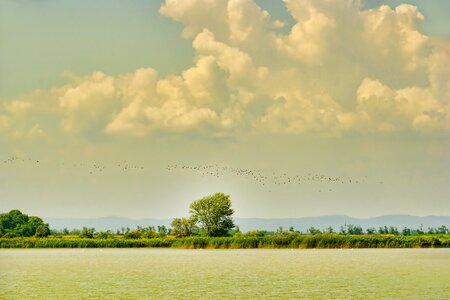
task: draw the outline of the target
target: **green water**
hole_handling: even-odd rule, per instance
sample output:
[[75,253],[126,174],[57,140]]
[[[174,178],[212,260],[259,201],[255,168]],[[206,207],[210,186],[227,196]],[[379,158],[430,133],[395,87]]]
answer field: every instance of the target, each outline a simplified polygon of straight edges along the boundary
[[368,299],[450,299],[450,249],[370,249],[348,250],[187,250],[161,249],[38,249],[0,250],[0,299],[94,299],[98,298],[113,299],[123,298],[128,299],[236,299]]

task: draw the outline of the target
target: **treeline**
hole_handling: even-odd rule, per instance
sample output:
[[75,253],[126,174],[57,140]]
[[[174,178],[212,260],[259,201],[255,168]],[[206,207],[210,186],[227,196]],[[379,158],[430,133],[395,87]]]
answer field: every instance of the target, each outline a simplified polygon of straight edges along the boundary
[[104,231],[96,231],[95,228],[89,227],[84,227],[81,229],[74,229],[70,230],[66,228],[62,230],[51,229],[49,234],[56,237],[71,236],[77,236],[81,238],[96,238],[105,239],[115,237],[113,236],[123,237],[127,239],[154,238],[165,237],[172,234],[172,229],[162,225],[157,227],[152,226],[146,227],[139,226],[135,229],[131,229],[128,227],[123,227],[119,230],[114,231],[110,230]]
[[167,237],[163,238],[141,239],[128,239],[121,237],[114,237],[106,239],[100,238],[57,238],[51,237],[42,239],[34,237],[22,238],[0,238],[0,248],[133,248],[156,247],[174,248],[197,249],[201,248],[206,249],[234,249],[257,248],[295,248],[299,249],[318,248],[322,249],[351,248],[429,248],[450,247],[450,235],[430,235],[408,236],[382,235],[350,235],[328,234],[304,235],[296,233],[287,235],[279,235],[257,236],[245,235],[229,237],[206,237],[196,236],[181,238]]
[[[41,218],[34,216],[28,216],[22,213],[18,210],[13,210],[8,213],[0,214],[0,238],[30,237],[33,236],[40,238],[49,236],[56,237],[74,237],[92,239],[111,239],[115,238],[130,239],[153,239],[164,238],[207,237],[233,237],[237,238],[244,237],[285,236],[294,235],[322,235],[326,234],[349,235],[383,235],[406,236],[435,235],[449,235],[449,230],[446,226],[442,226],[435,228],[430,227],[425,230],[421,227],[417,229],[413,229],[405,227],[400,230],[396,227],[392,226],[388,227],[384,226],[377,229],[373,228],[364,229],[358,225],[346,224],[336,231],[331,227],[322,230],[311,226],[305,233],[290,227],[287,231],[280,227],[274,232],[261,230],[242,233],[237,225],[235,227],[229,215],[226,218],[225,226],[221,227],[217,225],[207,226],[202,226],[202,222],[197,220],[201,217],[192,216],[189,218],[174,218],[170,228],[163,225],[145,227],[139,226],[133,230],[128,227],[123,227],[115,231],[97,231],[93,228],[85,227],[81,229],[65,229],[61,230],[49,229],[49,225],[43,222]],[[229,204],[225,197],[226,209],[229,210]],[[200,200],[193,203],[198,205]]]
[[42,219],[38,217],[34,216],[29,216],[23,213],[18,210],[13,210],[8,213],[0,214],[0,237],[10,238],[19,237],[29,237],[33,236],[40,237],[44,237],[48,236],[50,232],[48,224],[44,223]]
[[[364,231],[361,226],[349,224],[341,227],[340,231],[334,231],[331,227],[321,230],[311,226],[306,232],[295,230],[294,227],[290,227],[289,230],[285,230],[281,226],[275,231],[263,231],[265,230],[250,231],[246,233],[242,233],[237,225],[224,236],[233,237],[256,237],[280,235],[288,235],[292,234],[309,235],[334,234],[343,235],[391,235],[400,236],[433,235],[442,235],[449,234],[449,229],[444,225],[436,228],[428,227],[426,231],[421,227],[417,229],[413,229],[405,227],[401,230],[393,226],[388,227],[384,226],[377,229],[373,228],[368,228]],[[127,239],[150,239],[168,237],[180,238],[184,237],[207,236],[204,232],[198,230],[192,231],[186,230],[181,234],[172,228],[171,229],[163,225],[159,226],[152,226],[146,227],[138,226],[134,230],[128,227],[124,227],[119,230],[113,231],[109,230],[105,231],[97,231],[93,228],[74,229],[70,230],[67,229],[59,230],[50,229],[50,235],[56,237],[69,236],[83,238],[93,238],[106,239],[116,237],[121,237]]]
[[[365,230],[359,225],[348,224],[340,227],[340,230],[336,233],[347,235],[345,234],[354,235],[361,235],[366,234],[370,235],[379,234],[383,235],[387,234],[394,235],[399,235],[408,236],[413,235],[436,234],[449,234],[449,229],[443,225],[436,228],[432,227],[428,227],[427,230],[424,230],[422,225],[417,229],[412,229],[407,227],[403,227],[400,231],[396,226],[382,226],[377,229],[373,227],[369,228]],[[331,233],[335,233],[334,229],[331,227],[321,230],[314,227],[310,227],[307,231],[307,233],[312,234]],[[292,226],[289,231],[291,232],[295,231]],[[277,231],[283,231],[282,227]]]

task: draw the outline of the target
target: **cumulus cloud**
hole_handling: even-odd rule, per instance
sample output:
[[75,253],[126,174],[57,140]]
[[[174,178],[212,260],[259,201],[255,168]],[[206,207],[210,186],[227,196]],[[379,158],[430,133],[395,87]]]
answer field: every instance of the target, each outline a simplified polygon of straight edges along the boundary
[[31,111],[33,104],[30,102],[19,100],[15,100],[8,103],[4,103],[2,110],[0,106],[0,133],[9,133],[12,137],[17,138],[22,138],[24,137],[29,138],[40,137],[44,137],[45,135],[41,129],[40,130],[39,124],[34,124],[29,128],[27,128],[22,125],[26,119],[28,115],[28,111]]
[[412,126],[420,130],[427,130],[432,128],[436,128],[445,117],[446,114],[440,104],[433,96],[429,89],[425,89],[416,87],[410,87],[394,90],[382,84],[380,81],[366,78],[361,84],[357,92],[357,113],[369,123],[370,127],[378,131],[392,131],[398,129],[406,129]]
[[96,72],[91,75],[81,79],[79,83],[66,89],[59,98],[59,105],[63,112],[62,126],[64,130],[71,132],[79,132],[88,129],[92,129],[98,125],[104,126],[105,120],[109,120],[112,116],[118,112],[119,106],[114,78],[106,75],[100,72]]
[[[57,123],[61,132],[80,134],[94,131],[109,135],[145,136],[158,131],[178,133],[197,132],[206,135],[223,135],[256,131],[289,134],[322,133],[327,134],[342,134],[360,131],[386,133],[409,131],[428,133],[450,130],[450,75],[450,49],[448,40],[438,41],[423,34],[419,29],[424,17],[415,6],[403,4],[393,8],[384,5],[374,9],[362,10],[359,1],[305,0],[285,0],[284,4],[295,23],[284,33],[277,28],[285,26],[283,20],[277,20],[251,0],[166,0],[159,10],[161,14],[183,24],[183,37],[191,40],[196,55],[192,66],[178,74],[160,77],[155,69],[143,68],[131,73],[113,77],[99,72],[75,78],[65,86],[32,94],[6,103],[0,109],[0,132],[25,131],[43,135]],[[24,121],[24,113],[35,116]],[[42,122],[42,116],[53,121]]]

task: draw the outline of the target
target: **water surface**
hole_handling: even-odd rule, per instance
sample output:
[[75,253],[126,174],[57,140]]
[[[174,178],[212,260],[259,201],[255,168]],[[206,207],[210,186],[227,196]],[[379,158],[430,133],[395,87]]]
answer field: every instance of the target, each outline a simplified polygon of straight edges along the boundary
[[150,249],[21,249],[17,250],[0,250],[0,299],[86,299],[90,298],[165,299],[179,298],[222,299],[228,298],[249,299],[268,298],[299,299],[450,299],[450,249],[366,249],[344,250],[267,250],[263,249],[245,250],[196,250]]

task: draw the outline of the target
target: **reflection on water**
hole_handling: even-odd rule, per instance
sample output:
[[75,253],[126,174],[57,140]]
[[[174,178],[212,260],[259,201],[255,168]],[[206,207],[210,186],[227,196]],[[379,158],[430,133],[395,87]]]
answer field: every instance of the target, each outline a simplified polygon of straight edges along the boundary
[[0,250],[0,299],[99,298],[199,298],[206,299],[233,298],[254,299],[263,298],[364,299],[450,299],[450,249],[385,249],[331,250],[185,250],[163,249],[60,249],[56,250],[44,249]]

